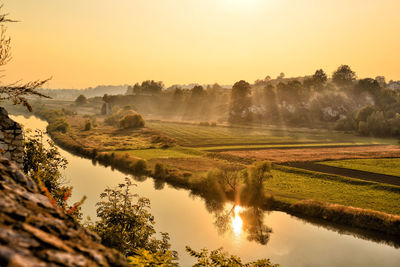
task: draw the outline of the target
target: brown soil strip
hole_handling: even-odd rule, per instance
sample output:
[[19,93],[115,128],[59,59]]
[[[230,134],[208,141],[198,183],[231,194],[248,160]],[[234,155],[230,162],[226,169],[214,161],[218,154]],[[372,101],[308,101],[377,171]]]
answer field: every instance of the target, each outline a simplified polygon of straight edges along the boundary
[[[310,148],[308,149],[319,148],[337,148],[358,147],[379,146],[386,146],[384,145],[369,144],[363,145],[329,145],[329,143],[323,143],[322,145],[314,146],[307,146],[305,145],[308,144],[321,144],[320,142],[314,143],[310,142],[310,143],[301,143],[299,144],[304,144],[305,146],[298,146],[292,147],[288,146],[284,146],[278,147],[280,146],[268,147],[259,147],[251,148],[253,147],[242,148],[238,148],[216,149],[206,150],[204,151],[211,152],[217,152],[238,151],[243,151],[264,150],[269,150],[282,149],[286,150],[291,149],[305,149]],[[266,145],[295,145],[299,143],[277,143],[275,144],[271,143]],[[265,145],[263,144],[255,144],[258,145]]]
[[255,150],[255,149],[244,151],[237,151],[221,152],[245,158],[250,158],[260,160],[269,160],[276,163],[293,162],[316,161],[360,158],[393,158],[400,157],[400,146],[394,145],[374,145],[372,146],[360,146],[322,147],[295,148],[289,149],[276,148]]
[[400,177],[396,176],[382,174],[364,171],[337,167],[320,164],[315,163],[311,162],[291,162],[284,165],[288,166],[307,170],[343,176],[364,180],[382,183],[400,186]]
[[[352,142],[348,142],[346,141],[342,142],[334,141],[319,141],[321,142],[316,141],[296,142],[297,141],[289,142],[264,142],[260,141],[262,142],[255,142],[245,143],[247,142],[241,143],[229,143],[213,144],[209,144],[191,145],[187,147],[200,147],[200,148],[205,147],[209,147],[230,146],[241,146],[250,145],[248,146],[255,145],[298,145],[302,144],[306,145],[315,144],[323,144],[344,143],[349,143],[350,146]],[[206,151],[212,152],[223,151],[244,150],[248,150],[259,149],[257,148],[237,148],[239,149],[231,148],[233,149],[219,150],[215,151],[209,150]],[[264,149],[266,148],[261,148]]]

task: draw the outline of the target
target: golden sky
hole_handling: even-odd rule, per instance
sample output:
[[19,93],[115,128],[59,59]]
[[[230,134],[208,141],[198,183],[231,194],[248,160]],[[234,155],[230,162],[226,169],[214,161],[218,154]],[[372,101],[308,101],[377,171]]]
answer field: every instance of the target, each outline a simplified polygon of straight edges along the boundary
[[340,64],[349,64],[360,77],[374,77],[382,74],[388,79],[400,79],[400,0],[67,0],[4,0],[3,11],[9,13],[11,17],[21,22],[8,24],[8,33],[12,39],[13,61],[6,66],[3,79],[8,81],[41,79],[53,76],[52,81],[46,86],[53,88],[83,88],[100,84],[129,84],[148,79],[161,80],[168,85],[176,83],[210,83],[231,84],[241,79],[252,82],[267,75],[275,77],[282,71],[288,76],[299,76],[312,73],[321,67],[330,75]]

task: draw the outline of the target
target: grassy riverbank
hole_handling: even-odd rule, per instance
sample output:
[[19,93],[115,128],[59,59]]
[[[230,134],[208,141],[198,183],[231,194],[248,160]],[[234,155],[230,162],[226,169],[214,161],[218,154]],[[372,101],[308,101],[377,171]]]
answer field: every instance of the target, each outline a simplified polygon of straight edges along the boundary
[[[147,128],[128,131],[122,131],[113,127],[104,125],[100,117],[85,117],[64,112],[50,112],[44,109],[37,114],[49,121],[49,134],[58,145],[71,152],[91,159],[107,166],[111,166],[124,172],[139,175],[153,176],[160,184],[165,182],[177,187],[187,189],[204,197],[214,197],[209,192],[210,186],[207,182],[207,177],[210,170],[220,169],[239,170],[249,169],[256,160],[223,153],[208,153],[199,148],[178,146],[176,140],[165,134],[152,129]],[[399,235],[400,213],[400,207],[395,203],[400,203],[400,191],[399,187],[358,180],[339,176],[322,174],[317,172],[305,171],[285,166],[275,165],[271,171],[272,177],[265,184],[260,204],[266,208],[281,210],[299,216],[308,216],[355,227]],[[53,125],[65,120],[68,124],[67,131],[56,130]],[[83,123],[89,119],[96,123],[95,127],[87,131],[83,131]],[[235,198],[229,191],[224,189],[221,201]]]

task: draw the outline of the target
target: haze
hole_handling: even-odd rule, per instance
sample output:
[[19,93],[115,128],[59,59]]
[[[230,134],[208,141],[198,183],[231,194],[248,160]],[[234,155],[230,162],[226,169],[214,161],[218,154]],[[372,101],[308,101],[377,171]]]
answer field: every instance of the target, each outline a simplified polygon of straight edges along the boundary
[[162,80],[167,85],[178,83],[209,83],[232,84],[241,78],[250,81],[270,75],[274,77],[283,71],[290,77],[313,73],[315,69],[322,68],[329,74],[341,64],[350,64],[360,77],[373,77],[384,74],[388,80],[400,78],[400,54],[397,50],[400,46],[400,19],[398,15],[400,4],[399,0],[338,0],[334,1],[300,0],[207,0],[196,1],[168,0],[111,0],[66,1],[56,0],[15,0],[5,2],[5,11],[21,22],[9,24],[7,33],[12,37],[13,59],[7,66],[4,80],[11,81],[23,79],[27,81],[54,76],[47,88],[83,88],[100,84],[129,84],[148,79]]

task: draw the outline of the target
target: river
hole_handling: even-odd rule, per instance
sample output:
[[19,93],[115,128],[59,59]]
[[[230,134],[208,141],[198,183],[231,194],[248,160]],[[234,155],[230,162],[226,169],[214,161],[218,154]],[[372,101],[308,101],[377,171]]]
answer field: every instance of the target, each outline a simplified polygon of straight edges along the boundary
[[[203,199],[191,195],[189,191],[176,189],[168,185],[159,190],[153,179],[149,178],[144,181],[135,181],[137,194],[151,199],[151,212],[155,218],[157,231],[168,232],[171,238],[172,248],[178,251],[181,266],[190,266],[194,261],[185,251],[186,244],[197,250],[201,248],[216,249],[221,247],[233,254],[240,256],[246,261],[261,258],[270,258],[273,263],[278,263],[282,266],[400,266],[400,249],[387,242],[377,242],[346,232],[333,230],[328,227],[306,221],[281,212],[261,212],[257,210],[241,214],[241,207],[232,208],[232,204],[226,203],[226,210],[232,209],[232,213],[228,218],[229,229],[223,233],[222,228],[215,225],[216,215],[207,208]],[[123,182],[127,175],[107,167],[92,164],[91,160],[82,158],[60,149],[62,155],[67,158],[69,163],[64,175],[69,184],[73,186],[71,202],[75,202],[80,200],[82,196],[86,195],[87,199],[82,207],[83,215],[96,218],[96,204],[99,200],[100,193],[107,187],[113,187]],[[48,123],[33,116],[27,117],[19,115],[11,117],[26,128],[44,130]],[[272,233],[267,232],[272,228]]]

